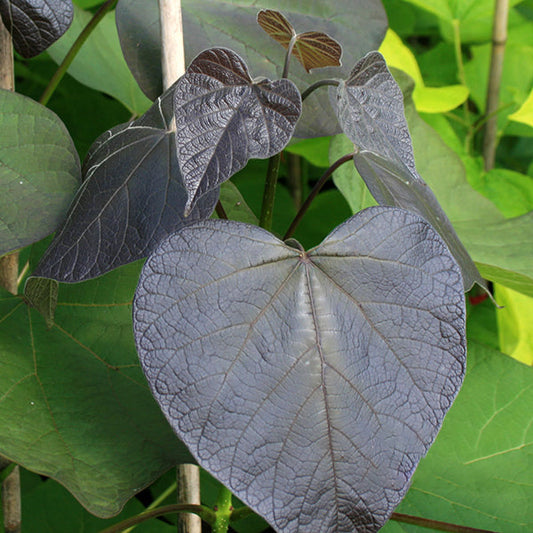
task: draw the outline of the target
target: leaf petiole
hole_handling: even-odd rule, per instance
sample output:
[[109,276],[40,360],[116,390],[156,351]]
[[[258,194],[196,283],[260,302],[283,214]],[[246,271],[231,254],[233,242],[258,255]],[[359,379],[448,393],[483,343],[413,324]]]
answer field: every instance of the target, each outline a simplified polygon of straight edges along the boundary
[[318,194],[333,172],[343,164],[351,160],[356,153],[351,153],[345,155],[340,158],[328,168],[315,185],[302,205],[299,210],[283,238],[283,240],[289,239],[293,234],[312,202]]
[[311,85],[301,94],[302,102],[313,92],[317,89],[323,86],[339,86],[340,81],[335,79],[324,79],[318,81]]

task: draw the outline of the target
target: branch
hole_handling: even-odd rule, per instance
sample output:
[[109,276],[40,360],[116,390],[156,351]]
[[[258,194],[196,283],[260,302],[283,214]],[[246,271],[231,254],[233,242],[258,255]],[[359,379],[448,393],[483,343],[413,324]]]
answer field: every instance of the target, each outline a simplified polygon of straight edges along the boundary
[[507,39],[507,26],[509,7],[509,0],[495,0],[495,7],[493,23],[492,46],[492,51],[489,78],[487,92],[485,116],[487,117],[483,146],[483,154],[485,170],[488,171],[494,167],[497,142],[497,117],[496,113],[499,103],[499,95],[503,66],[505,47]]

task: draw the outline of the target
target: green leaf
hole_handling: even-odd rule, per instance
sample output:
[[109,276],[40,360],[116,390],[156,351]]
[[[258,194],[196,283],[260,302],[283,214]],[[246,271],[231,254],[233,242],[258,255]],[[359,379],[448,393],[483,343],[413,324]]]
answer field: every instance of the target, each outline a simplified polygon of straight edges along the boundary
[[0,198],[0,255],[28,245],[41,239],[54,231],[63,219],[80,181],[80,163],[70,135],[61,121],[53,112],[28,98],[10,91],[0,90],[0,184],[3,192]]
[[258,219],[246,202],[237,187],[231,182],[231,181],[227,181],[221,185],[219,201],[220,201],[228,217],[228,219],[247,223],[254,225],[258,225]]
[[328,154],[329,149],[330,137],[317,137],[301,140],[293,140],[290,144],[285,147],[285,151],[291,153],[301,156],[315,166],[324,168],[328,168],[330,164]]
[[[295,2],[291,0],[280,0],[273,6],[270,0],[242,0],[238,2],[215,2],[211,0],[183,0],[182,5],[185,42],[185,59],[187,65],[202,51],[211,47],[227,47],[244,58],[253,74],[274,80],[281,77],[283,66],[283,49],[259,28],[256,21],[258,9],[275,7],[285,15],[295,27],[324,32],[343,45],[343,67],[327,67],[309,75],[298,62],[291,63],[290,78],[302,91],[317,80],[330,77],[341,77],[347,75],[350,67],[365,53],[378,47],[386,31],[386,16],[381,2],[374,0],[338,0],[334,2]],[[161,93],[161,75],[159,13],[157,0],[120,0],[116,8],[117,24],[125,57],[141,87],[153,99]],[[298,123],[296,135],[300,137],[310,137],[330,135],[337,132],[332,110],[329,104],[326,91],[316,91],[306,101],[303,115]]]
[[[139,115],[145,112],[151,104],[150,100],[143,94],[129,70],[122,53],[115,24],[115,15],[112,11],[105,16],[88,38],[68,69],[68,73],[85,85],[108,94],[119,100],[133,113]],[[92,18],[92,14],[75,7],[73,23],[63,37],[48,49],[49,54],[59,64],[83,29]]]
[[389,29],[383,42],[380,47],[379,51],[383,54],[389,67],[393,67],[401,70],[408,74],[415,81],[415,88],[413,94],[413,99],[418,112],[435,113],[442,113],[454,109],[466,101],[469,94],[468,88],[462,85],[453,85],[441,87],[426,87],[416,59],[414,55],[408,47],[404,45],[401,39],[396,33]]
[[0,454],[32,471],[49,476],[63,484],[90,512],[106,518],[119,512],[126,501],[176,463],[190,461],[191,457],[174,435],[161,414],[149,391],[139,366],[131,330],[131,300],[138,277],[140,265],[136,263],[116,270],[104,277],[89,282],[61,286],[53,327],[48,329],[43,318],[20,299],[2,292],[0,298],[0,357],[2,364],[0,375]]
[[522,362],[533,367],[533,297],[522,294],[502,286],[496,284],[495,289],[495,298],[502,309],[498,309],[497,315],[500,347],[501,351]]
[[533,89],[526,100],[519,109],[515,112],[509,115],[508,119],[515,121],[520,122],[533,127]]
[[[527,533],[533,529],[533,470],[530,466],[533,459],[533,421],[531,407],[533,403],[533,369],[517,362],[486,346],[477,340],[469,342],[467,372],[463,386],[445,421],[436,441],[414,475],[411,489],[396,511],[503,533]],[[418,533],[419,528],[390,521],[382,531],[388,533],[403,531]]]
[[[133,499],[127,503],[123,511],[117,516],[107,520],[96,517],[84,509],[66,489],[56,482],[50,479],[43,481],[38,476],[23,469],[21,473],[22,497],[22,520],[24,531],[44,533],[71,533],[75,532],[92,533],[97,533],[114,524],[145,511],[145,507],[137,500]],[[138,525],[135,529],[135,533],[172,533],[176,531],[176,527],[160,520],[149,520]]]
[[45,278],[30,277],[27,281],[24,288],[24,296],[28,303],[43,315],[48,328],[52,327],[57,303],[59,284],[56,280]]
[[[343,164],[333,174],[333,180],[336,186],[347,201],[353,214],[367,207],[377,204],[354,165],[350,164]],[[332,164],[345,154],[351,153],[354,149],[354,145],[344,134],[340,134],[331,138],[329,156],[330,160],[330,164]]]

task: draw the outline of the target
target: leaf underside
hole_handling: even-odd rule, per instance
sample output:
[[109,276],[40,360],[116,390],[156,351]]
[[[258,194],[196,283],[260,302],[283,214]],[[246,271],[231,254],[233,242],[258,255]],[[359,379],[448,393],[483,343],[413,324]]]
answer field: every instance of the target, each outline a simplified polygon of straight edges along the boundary
[[342,129],[356,147],[354,162],[371,193],[379,204],[400,207],[420,215],[434,226],[445,241],[461,268],[466,292],[476,283],[487,290],[487,284],[480,274],[443,210],[431,190],[417,172],[411,139],[404,113],[403,95],[380,53],[371,52],[358,62],[348,79],[330,93]]
[[72,0],[0,0],[0,14],[4,24],[11,34],[16,51],[25,58],[31,58],[41,53],[63,35],[69,27],[73,19],[73,9]]
[[192,62],[184,76],[177,81],[174,96],[176,127],[180,134],[175,136],[179,163],[188,195],[186,214],[191,210],[198,199],[219,185],[245,166],[250,158],[265,159],[281,151],[290,140],[301,111],[301,97],[293,83],[286,79],[271,82],[267,80],[253,83],[243,59],[229,49],[214,48],[203,52]]
[[117,267],[147,256],[164,237],[183,226],[210,217],[218,198],[218,190],[214,190],[202,198],[187,218],[183,216],[187,195],[178,166],[175,151],[174,131],[171,126],[173,88],[170,88],[145,115],[130,124],[121,125],[103,134],[93,145],[84,164],[84,181],[71,207],[66,220],[44,255],[35,272],[35,276],[51,278],[64,282],[76,282],[97,277]]
[[375,207],[360,212],[330,234],[321,244],[307,253],[284,244],[262,228],[213,219],[185,229],[167,238],[145,264],[134,301],[134,328],[140,360],[155,397],[173,428],[202,466],[231,489],[233,493],[281,531],[374,532],[382,526],[405,493],[417,463],[430,446],[462,382],[466,353],[463,292],[460,270],[436,231],[418,216],[397,208]]
[[271,10],[263,10],[258,13],[257,20],[262,29],[271,37],[287,49],[293,39],[294,45],[292,52],[308,73],[311,69],[319,68],[340,66],[340,60],[342,53],[342,48],[337,41],[325,33],[316,31],[311,31],[303,33],[297,34],[290,23],[279,11]]

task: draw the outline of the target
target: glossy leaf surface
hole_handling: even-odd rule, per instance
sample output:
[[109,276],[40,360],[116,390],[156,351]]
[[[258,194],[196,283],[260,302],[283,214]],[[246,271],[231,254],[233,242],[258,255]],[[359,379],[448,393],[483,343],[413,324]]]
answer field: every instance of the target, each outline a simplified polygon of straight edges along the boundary
[[342,129],[358,149],[353,161],[375,199],[382,205],[397,206],[419,214],[434,226],[446,242],[461,267],[465,290],[469,290],[475,282],[486,289],[486,284],[433,193],[417,172],[411,139],[404,114],[403,95],[398,85],[390,73],[382,56],[377,52],[371,52],[356,65],[347,81],[340,84],[336,91],[331,92]]
[[[250,69],[255,75],[275,79],[280,78],[283,68],[283,51],[277,43],[259,29],[256,20],[259,9],[273,7],[272,1],[263,0],[244,0],[237,2],[215,2],[211,0],[182,0],[186,65],[190,63],[198,54],[210,47],[225,47],[233,50],[246,60]],[[297,28],[324,32],[343,45],[343,67],[333,67],[319,70],[309,75],[298,62],[291,63],[290,76],[301,92],[318,79],[347,76],[352,65],[367,52],[378,48],[387,28],[387,19],[381,2],[374,0],[338,0],[334,2],[295,2],[291,0],[278,0],[275,5]],[[116,8],[117,24],[124,55],[134,75],[145,92],[153,99],[161,93],[161,72],[159,11],[157,0],[120,0]],[[296,135],[300,137],[313,137],[338,132],[326,91],[317,91],[306,100],[303,115],[297,126]]]
[[174,114],[179,135],[175,136],[179,164],[188,193],[185,209],[187,215],[201,197],[221,184],[246,165],[250,158],[265,159],[281,151],[290,140],[301,111],[301,95],[292,82],[286,79],[274,81],[265,80],[254,82],[250,76],[245,63],[239,56],[230,50],[219,48],[213,48],[202,53],[192,62],[187,71],[175,84],[174,101]]
[[339,43],[323,32],[313,31],[297,34],[292,26],[284,16],[279,12],[274,10],[263,10],[258,13],[257,21],[264,31],[275,40],[287,49],[293,40],[294,45],[292,53],[304,67],[307,72],[315,68],[321,68],[333,66],[340,66],[340,60],[342,53],[342,49]]
[[377,531],[406,492],[413,471],[435,437],[446,412],[461,386],[465,362],[463,287],[459,268],[436,231],[418,216],[401,209],[376,207],[357,213],[308,253],[292,248],[260,228],[229,221],[206,221],[168,237],[148,260],[142,272],[134,304],[134,328],[141,361],[154,395],[174,429],[202,465],[280,531],[326,531],[330,532]]
[[73,17],[73,9],[72,0],[0,0],[0,13],[3,23],[10,32],[12,36],[14,47],[19,54],[26,58],[34,57],[46,49],[64,34],[71,24]]
[[71,207],[66,220],[43,257],[35,272],[35,276],[52,278],[64,282],[76,282],[96,277],[112,269],[144,257],[149,254],[165,236],[185,225],[209,217],[216,205],[218,190],[205,195],[187,219],[183,215],[187,196],[178,167],[175,150],[174,131],[170,124],[172,113],[172,87],[153,106],[145,115],[132,123],[119,126],[103,134],[92,147],[84,164],[84,181]]
[[140,369],[131,330],[131,301],[141,265],[135,264],[118,269],[104,277],[78,284],[60,286],[54,325],[50,330],[41,316],[27,306],[21,298],[0,291],[0,454],[33,471],[49,476],[63,484],[87,509],[98,516],[107,517],[117,514],[126,501],[178,462],[192,461],[190,455],[173,434],[153,399]]
[[0,90],[0,182],[2,190],[0,197],[0,255],[36,242],[56,230],[63,219],[80,182],[80,162],[72,140],[66,128],[56,114],[27,97],[5,90]]

